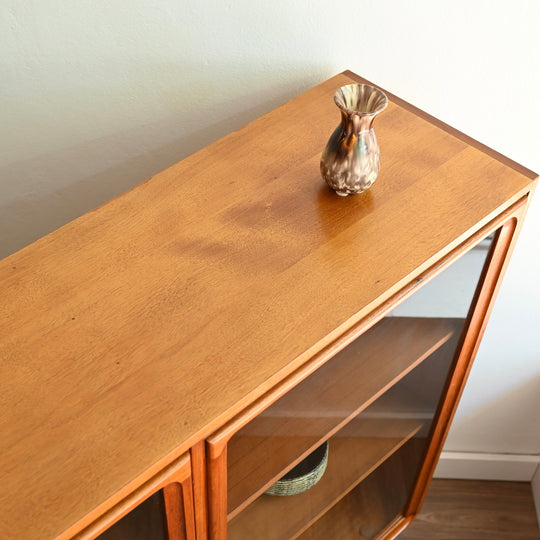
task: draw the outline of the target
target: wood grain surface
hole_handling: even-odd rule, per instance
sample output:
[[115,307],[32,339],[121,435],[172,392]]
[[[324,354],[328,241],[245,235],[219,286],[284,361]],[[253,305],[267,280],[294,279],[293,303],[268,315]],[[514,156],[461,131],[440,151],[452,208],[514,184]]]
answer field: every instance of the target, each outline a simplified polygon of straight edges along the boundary
[[398,102],[392,102],[376,124],[383,170],[373,188],[359,196],[341,199],[327,189],[317,171],[320,152],[340,118],[331,99],[335,90],[352,79],[343,73],[318,86],[89,213],[0,262],[0,468],[0,532],[5,538],[70,538],[276,384],[497,215],[532,190],[533,175],[472,145]]

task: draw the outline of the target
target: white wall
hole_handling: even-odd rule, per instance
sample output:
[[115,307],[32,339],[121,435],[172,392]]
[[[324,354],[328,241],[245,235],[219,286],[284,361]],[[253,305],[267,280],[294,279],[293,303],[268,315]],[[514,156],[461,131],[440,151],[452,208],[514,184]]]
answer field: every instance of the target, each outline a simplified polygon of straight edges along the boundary
[[[254,2],[250,0],[184,2],[177,0],[47,0],[4,0],[0,12],[0,136],[0,256],[5,256],[311,86],[348,67],[536,171],[540,171],[540,49],[537,34],[540,6],[539,1],[386,1],[344,0],[339,2],[281,0]],[[531,211],[447,444],[448,450],[521,453],[540,452],[540,338],[539,334],[540,256],[535,242],[540,232],[540,203],[538,197]]]

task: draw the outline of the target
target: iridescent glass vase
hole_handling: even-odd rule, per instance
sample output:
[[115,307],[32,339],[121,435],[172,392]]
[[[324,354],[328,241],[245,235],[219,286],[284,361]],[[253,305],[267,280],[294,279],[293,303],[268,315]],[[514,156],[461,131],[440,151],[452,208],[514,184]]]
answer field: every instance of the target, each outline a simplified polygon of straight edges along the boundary
[[332,134],[321,156],[320,167],[322,176],[326,182],[338,195],[345,196],[361,192],[369,188],[377,178],[380,168],[380,152],[375,133],[372,126],[375,116],[384,110],[388,103],[388,97],[380,90],[372,86],[363,84],[351,84],[339,88],[334,95],[334,100],[341,112],[341,123]]

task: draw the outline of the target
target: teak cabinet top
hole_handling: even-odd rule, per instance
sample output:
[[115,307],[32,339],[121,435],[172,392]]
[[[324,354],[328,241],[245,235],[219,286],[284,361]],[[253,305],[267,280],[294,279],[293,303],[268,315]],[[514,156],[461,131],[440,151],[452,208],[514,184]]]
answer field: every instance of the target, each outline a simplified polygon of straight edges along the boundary
[[329,344],[495,216],[531,191],[535,174],[488,149],[391,95],[388,109],[375,121],[382,161],[381,174],[370,191],[342,199],[329,190],[319,176],[319,155],[340,118],[331,96],[338,87],[362,79],[347,71],[312,89],[0,262],[1,455],[0,530],[10,538],[48,538],[76,533],[109,506],[222,425]]

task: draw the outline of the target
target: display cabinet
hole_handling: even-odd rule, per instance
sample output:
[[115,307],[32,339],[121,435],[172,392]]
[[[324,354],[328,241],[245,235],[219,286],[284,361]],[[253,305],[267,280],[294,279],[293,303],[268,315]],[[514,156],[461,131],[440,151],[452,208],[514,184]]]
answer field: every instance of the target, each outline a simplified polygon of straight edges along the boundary
[[[376,183],[363,194],[343,198],[330,191],[318,173],[321,152],[339,119],[331,97],[339,86],[365,80],[348,71],[319,85],[0,262],[0,377],[2,406],[0,448],[0,537],[22,539],[120,538],[261,539],[395,538],[419,511],[536,184],[537,175],[389,93],[389,107],[376,119],[382,169]],[[288,497],[268,494],[316,456],[319,461],[309,489]]]

